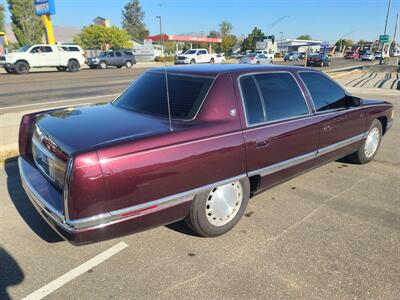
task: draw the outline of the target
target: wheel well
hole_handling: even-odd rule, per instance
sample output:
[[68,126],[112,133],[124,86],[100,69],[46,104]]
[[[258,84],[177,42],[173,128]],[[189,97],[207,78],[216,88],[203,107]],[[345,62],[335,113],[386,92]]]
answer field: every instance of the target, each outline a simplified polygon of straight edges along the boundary
[[28,61],[21,59],[19,60],[17,60],[15,64],[15,65],[20,62],[24,62],[25,63],[30,67],[30,65]]
[[74,61],[79,63],[77,59],[73,58],[72,58],[68,60],[68,63]]
[[252,196],[259,188],[261,181],[261,176],[259,175],[255,175],[250,177],[249,176],[250,188],[250,196]]
[[387,117],[383,116],[378,118],[376,118],[380,121],[382,128],[382,134],[383,136],[386,132],[387,122]]

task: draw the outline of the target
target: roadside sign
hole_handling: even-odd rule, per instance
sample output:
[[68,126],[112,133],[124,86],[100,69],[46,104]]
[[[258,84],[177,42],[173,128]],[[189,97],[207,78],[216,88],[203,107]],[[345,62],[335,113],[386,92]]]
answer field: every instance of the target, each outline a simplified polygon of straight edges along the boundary
[[34,2],[35,12],[37,16],[48,15],[53,15],[57,12],[55,12],[55,7],[54,0],[34,0]]
[[379,41],[381,42],[379,43],[388,43],[389,41],[389,35],[380,35]]

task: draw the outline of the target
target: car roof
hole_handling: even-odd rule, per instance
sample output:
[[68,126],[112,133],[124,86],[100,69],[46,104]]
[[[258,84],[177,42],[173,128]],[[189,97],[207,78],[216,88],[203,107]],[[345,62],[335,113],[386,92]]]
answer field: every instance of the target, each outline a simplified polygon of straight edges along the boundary
[[[253,72],[276,71],[284,71],[305,70],[309,71],[310,70],[303,67],[292,66],[274,65],[262,65],[240,64],[202,64],[200,65],[192,65],[170,66],[166,67],[168,73],[209,76],[216,76],[220,74],[229,73],[249,73]],[[158,67],[149,71],[165,72],[165,67]]]

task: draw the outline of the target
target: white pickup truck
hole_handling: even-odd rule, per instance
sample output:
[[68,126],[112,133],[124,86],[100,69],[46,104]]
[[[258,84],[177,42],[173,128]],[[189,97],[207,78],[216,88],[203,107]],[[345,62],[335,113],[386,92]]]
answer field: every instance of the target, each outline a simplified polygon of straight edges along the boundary
[[217,54],[209,54],[207,50],[205,49],[191,49],[175,57],[175,64],[187,64],[206,63],[213,63],[217,62]]
[[3,67],[7,73],[27,74],[31,68],[55,67],[60,71],[65,71],[76,72],[80,70],[81,65],[85,63],[85,58],[83,54],[83,50],[78,46],[68,47],[64,45],[32,45],[25,46],[16,51],[0,56],[0,67]]

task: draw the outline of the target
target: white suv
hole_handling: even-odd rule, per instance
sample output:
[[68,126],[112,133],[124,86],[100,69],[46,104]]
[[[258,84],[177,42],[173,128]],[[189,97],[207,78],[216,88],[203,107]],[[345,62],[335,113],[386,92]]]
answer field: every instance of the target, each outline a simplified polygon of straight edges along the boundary
[[81,65],[85,63],[84,51],[78,46],[74,45],[79,51],[71,51],[64,45],[48,45],[44,44],[42,45],[25,46],[16,51],[0,56],[0,67],[3,67],[7,73],[27,74],[31,68],[55,67],[60,71],[65,71],[76,72],[80,70]]

